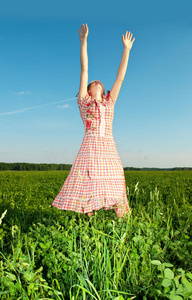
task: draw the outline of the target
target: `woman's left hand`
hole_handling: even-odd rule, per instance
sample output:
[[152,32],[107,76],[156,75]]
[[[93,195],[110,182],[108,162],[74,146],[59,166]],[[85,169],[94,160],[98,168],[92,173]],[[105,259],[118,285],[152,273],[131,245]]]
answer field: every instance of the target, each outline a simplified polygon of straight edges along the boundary
[[132,32],[131,34],[129,30],[129,33],[127,30],[124,37],[123,33],[122,36],[122,40],[124,48],[128,48],[127,49],[131,50],[133,43],[135,39],[134,37],[132,41],[131,42],[132,36]]

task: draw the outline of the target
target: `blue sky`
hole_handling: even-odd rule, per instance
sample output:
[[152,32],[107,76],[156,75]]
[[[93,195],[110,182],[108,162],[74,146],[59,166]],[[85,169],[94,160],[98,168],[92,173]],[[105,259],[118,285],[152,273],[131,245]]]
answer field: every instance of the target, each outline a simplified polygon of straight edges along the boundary
[[119,155],[124,167],[192,167],[192,123],[191,119],[192,103],[192,1],[137,1],[130,3],[126,1],[118,1],[113,6],[111,1],[84,2],[46,1],[33,1],[29,2],[25,1],[8,1],[1,5],[0,14],[0,155],[0,161],[7,162],[62,163],[73,163],[82,142],[84,130],[75,96],[79,90],[80,68],[80,44],[78,30],[83,23],[87,23],[89,28],[88,43],[89,75],[89,81],[97,79],[101,80],[105,86],[106,90],[110,90],[115,80],[123,51],[122,36],[126,30],[131,31],[136,39],[130,53],[127,71],[120,93],[115,105],[113,128],[113,134]]

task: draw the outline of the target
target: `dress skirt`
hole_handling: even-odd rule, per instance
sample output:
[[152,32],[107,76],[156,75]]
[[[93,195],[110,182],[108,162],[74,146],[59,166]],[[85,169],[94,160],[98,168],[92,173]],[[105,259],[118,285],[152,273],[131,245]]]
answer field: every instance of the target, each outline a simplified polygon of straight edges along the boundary
[[84,213],[102,209],[107,210],[117,208],[119,213],[128,213],[129,208],[126,191],[126,185],[123,166],[120,159],[112,133],[112,127],[114,104],[110,96],[110,92],[103,103],[101,103],[95,99],[91,99],[88,95],[82,99],[78,98],[77,103],[78,101],[81,117],[83,121],[85,130],[83,140],[78,153],[72,166],[68,176],[65,181],[59,193],[51,204],[61,210],[69,210]]

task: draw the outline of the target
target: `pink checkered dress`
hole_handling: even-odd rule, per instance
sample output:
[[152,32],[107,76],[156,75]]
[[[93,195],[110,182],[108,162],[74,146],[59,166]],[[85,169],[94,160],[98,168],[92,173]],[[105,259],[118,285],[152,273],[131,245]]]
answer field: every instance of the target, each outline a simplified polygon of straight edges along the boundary
[[102,103],[96,99],[91,99],[91,95],[87,93],[86,97],[80,98],[78,97],[77,101],[85,129],[82,144],[69,173],[59,193],[51,204],[59,209],[68,210],[85,213],[100,209],[102,208],[106,210],[118,208],[118,212],[128,213],[129,207],[126,192],[126,186],[123,167],[119,156],[116,147],[112,132],[112,127],[114,112],[114,107],[115,103],[111,97],[109,90],[107,96],[104,96]]

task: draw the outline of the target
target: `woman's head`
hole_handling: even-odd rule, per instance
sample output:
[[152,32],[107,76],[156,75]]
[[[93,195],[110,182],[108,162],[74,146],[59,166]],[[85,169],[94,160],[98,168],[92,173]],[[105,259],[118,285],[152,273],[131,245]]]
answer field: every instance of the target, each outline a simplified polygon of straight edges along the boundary
[[105,90],[104,86],[99,80],[95,80],[95,81],[90,82],[88,86],[87,87],[87,91],[91,93],[93,95],[95,91],[95,90],[100,89],[101,97],[102,99],[105,94]]

